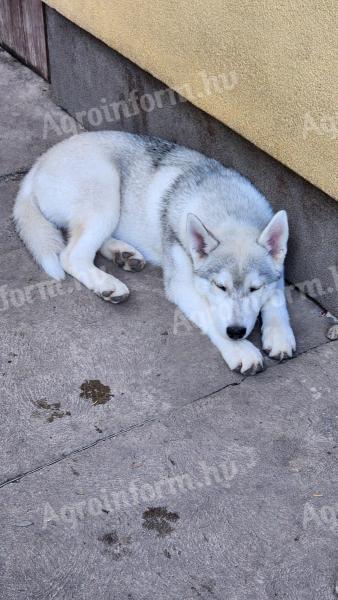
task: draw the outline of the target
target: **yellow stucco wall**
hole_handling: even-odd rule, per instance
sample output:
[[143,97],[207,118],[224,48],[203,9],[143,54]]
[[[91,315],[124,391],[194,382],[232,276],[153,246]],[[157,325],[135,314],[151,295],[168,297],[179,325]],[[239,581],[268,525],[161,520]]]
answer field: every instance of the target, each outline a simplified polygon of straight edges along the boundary
[[[97,0],[47,0],[46,3],[167,84],[191,99],[193,103],[247,138],[333,197],[338,199],[337,149],[338,133],[338,0],[279,0]],[[213,91],[212,76],[219,76],[219,92]]]

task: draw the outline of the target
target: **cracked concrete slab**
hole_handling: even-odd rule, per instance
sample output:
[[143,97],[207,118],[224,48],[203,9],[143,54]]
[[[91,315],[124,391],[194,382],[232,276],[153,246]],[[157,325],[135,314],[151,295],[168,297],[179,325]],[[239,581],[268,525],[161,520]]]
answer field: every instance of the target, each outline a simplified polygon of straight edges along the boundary
[[336,403],[338,343],[332,342],[233,387],[177,410],[139,428],[105,441],[1,489],[1,505],[3,582],[7,598],[70,598],[88,600],[94,596],[103,600],[208,599],[249,598],[253,600],[268,600],[279,597],[301,600],[332,600],[337,564],[337,497],[336,456],[337,407]]

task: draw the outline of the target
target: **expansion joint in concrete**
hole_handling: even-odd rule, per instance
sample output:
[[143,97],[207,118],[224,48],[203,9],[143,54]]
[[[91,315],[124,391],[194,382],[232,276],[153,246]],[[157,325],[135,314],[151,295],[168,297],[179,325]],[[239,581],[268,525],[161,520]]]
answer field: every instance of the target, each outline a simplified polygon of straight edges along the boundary
[[59,457],[54,460],[26,471],[4,481],[0,483],[0,488],[5,487],[6,485],[18,483],[22,479],[28,475],[33,474],[51,466],[67,459],[72,456],[73,456],[93,447],[102,442],[105,442],[106,440],[115,438],[127,433],[132,430],[139,429],[148,424],[156,420],[155,416],[154,418],[148,419],[139,424],[134,424],[129,427],[107,435],[100,438],[85,446],[75,449],[70,452]]

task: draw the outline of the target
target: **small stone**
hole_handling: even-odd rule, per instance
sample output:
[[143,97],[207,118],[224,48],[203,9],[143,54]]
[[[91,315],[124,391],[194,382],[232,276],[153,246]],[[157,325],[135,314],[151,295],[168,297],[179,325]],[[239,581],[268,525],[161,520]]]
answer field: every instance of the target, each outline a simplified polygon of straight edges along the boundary
[[338,340],[338,324],[334,325],[328,330],[328,331],[326,335],[327,338],[331,340],[331,341]]

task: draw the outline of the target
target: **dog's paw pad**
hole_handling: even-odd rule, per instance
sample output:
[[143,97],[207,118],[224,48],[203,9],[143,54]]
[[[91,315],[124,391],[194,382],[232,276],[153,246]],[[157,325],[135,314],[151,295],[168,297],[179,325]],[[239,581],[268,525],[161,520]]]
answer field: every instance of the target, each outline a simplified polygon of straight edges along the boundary
[[130,258],[127,263],[130,268],[131,271],[139,272],[140,271],[143,269],[145,265],[145,261],[140,259],[134,258]]
[[116,252],[114,255],[114,261],[117,266],[122,267],[124,266],[125,261],[122,257],[122,256],[121,252]]
[[131,252],[124,251],[122,252],[119,251],[114,254],[114,260],[115,264],[127,271],[131,271],[138,272],[142,270],[145,265],[145,261],[142,256],[142,255]]
[[127,300],[129,296],[129,292],[124,294],[116,295],[115,291],[109,290],[111,291],[104,291],[99,294],[101,298],[107,302],[113,303],[114,304],[118,304],[123,302]]

